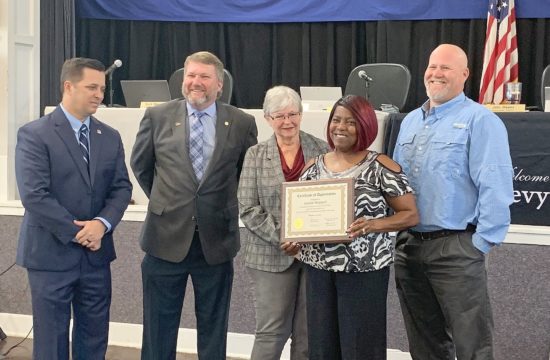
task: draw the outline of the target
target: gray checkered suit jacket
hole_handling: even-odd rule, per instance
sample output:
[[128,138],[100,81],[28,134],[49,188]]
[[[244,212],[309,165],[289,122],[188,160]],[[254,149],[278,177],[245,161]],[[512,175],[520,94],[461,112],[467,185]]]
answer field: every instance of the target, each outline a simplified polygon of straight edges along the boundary
[[[280,248],[280,226],[281,210],[280,191],[281,183],[285,181],[281,165],[281,161],[276,142],[275,134],[271,138],[252,147],[246,153],[238,189],[239,209],[240,217],[247,229],[244,239],[245,266],[263,271],[276,272],[282,272],[292,264],[294,258],[286,255]],[[300,139],[305,162],[318,155],[329,151],[328,143],[300,130]]]

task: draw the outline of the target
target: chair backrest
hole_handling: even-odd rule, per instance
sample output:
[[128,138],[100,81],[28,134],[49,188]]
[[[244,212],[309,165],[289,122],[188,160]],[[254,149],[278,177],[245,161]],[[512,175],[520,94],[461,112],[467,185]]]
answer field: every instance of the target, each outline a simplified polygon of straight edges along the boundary
[[[374,63],[360,65],[353,69],[349,74],[344,95],[349,95],[349,94],[367,97],[372,106],[378,110],[382,104],[392,104],[401,110],[405,104],[408,96],[411,79],[411,74],[407,67],[401,64],[389,63]],[[368,88],[366,87],[367,81],[359,76],[359,71],[363,71],[373,80],[368,82]]]
[[[172,99],[174,99],[182,97],[182,85],[184,72],[184,68],[180,68],[173,72],[168,82]],[[233,81],[233,77],[227,69],[224,69],[224,80],[223,84],[222,93],[219,100],[228,104],[230,103],[232,97]]]
[[550,86],[550,65],[547,65],[543,71],[541,81],[541,101],[542,105],[541,107],[544,111],[548,111],[545,108],[545,87],[546,87]]

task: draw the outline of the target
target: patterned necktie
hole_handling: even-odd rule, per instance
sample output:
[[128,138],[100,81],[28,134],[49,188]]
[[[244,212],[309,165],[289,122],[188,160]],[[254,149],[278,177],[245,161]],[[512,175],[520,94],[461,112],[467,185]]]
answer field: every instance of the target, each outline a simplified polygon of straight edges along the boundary
[[86,163],[88,169],[89,171],[89,152],[88,131],[88,127],[84,124],[81,125],[79,132],[79,143],[83,158]]
[[195,173],[198,180],[201,180],[204,170],[203,166],[204,161],[203,156],[203,125],[201,119],[206,113],[200,112],[195,112],[193,118],[192,116],[190,124],[189,147],[189,154],[192,164]]

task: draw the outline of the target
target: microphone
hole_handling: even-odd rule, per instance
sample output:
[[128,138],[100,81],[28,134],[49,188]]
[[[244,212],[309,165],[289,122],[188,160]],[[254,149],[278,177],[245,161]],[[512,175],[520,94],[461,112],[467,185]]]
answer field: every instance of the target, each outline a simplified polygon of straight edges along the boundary
[[358,75],[358,77],[366,81],[371,82],[374,80],[363,70],[360,70],[357,75]]
[[122,62],[120,59],[116,59],[113,63],[113,64],[108,67],[105,72],[105,75],[108,76],[109,84],[109,107],[113,107],[113,97],[114,93],[113,84],[113,72],[117,69],[122,66]]
[[122,66],[122,62],[120,59],[116,59],[111,66],[108,67],[105,72],[105,75],[108,75],[115,71],[116,69],[121,67]]

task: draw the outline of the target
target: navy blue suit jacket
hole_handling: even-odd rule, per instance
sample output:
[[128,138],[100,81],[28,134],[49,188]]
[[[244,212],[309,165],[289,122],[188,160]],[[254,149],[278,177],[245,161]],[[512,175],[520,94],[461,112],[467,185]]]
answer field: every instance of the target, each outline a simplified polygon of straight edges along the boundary
[[[73,130],[60,107],[51,113],[20,128],[18,132],[15,161],[17,184],[25,212],[20,231],[17,262],[21,266],[36,270],[59,271],[69,270],[78,264],[83,256],[87,256],[91,264],[98,266],[105,265],[116,258],[112,235],[114,228],[119,223],[130,200],[132,188],[124,161],[124,151],[119,132],[92,117],[90,124],[90,175],[89,175]],[[74,225],[73,220],[90,220],[96,217],[102,217],[112,225],[112,230],[103,236],[101,247],[98,251],[90,251],[72,241],[81,227]]]

